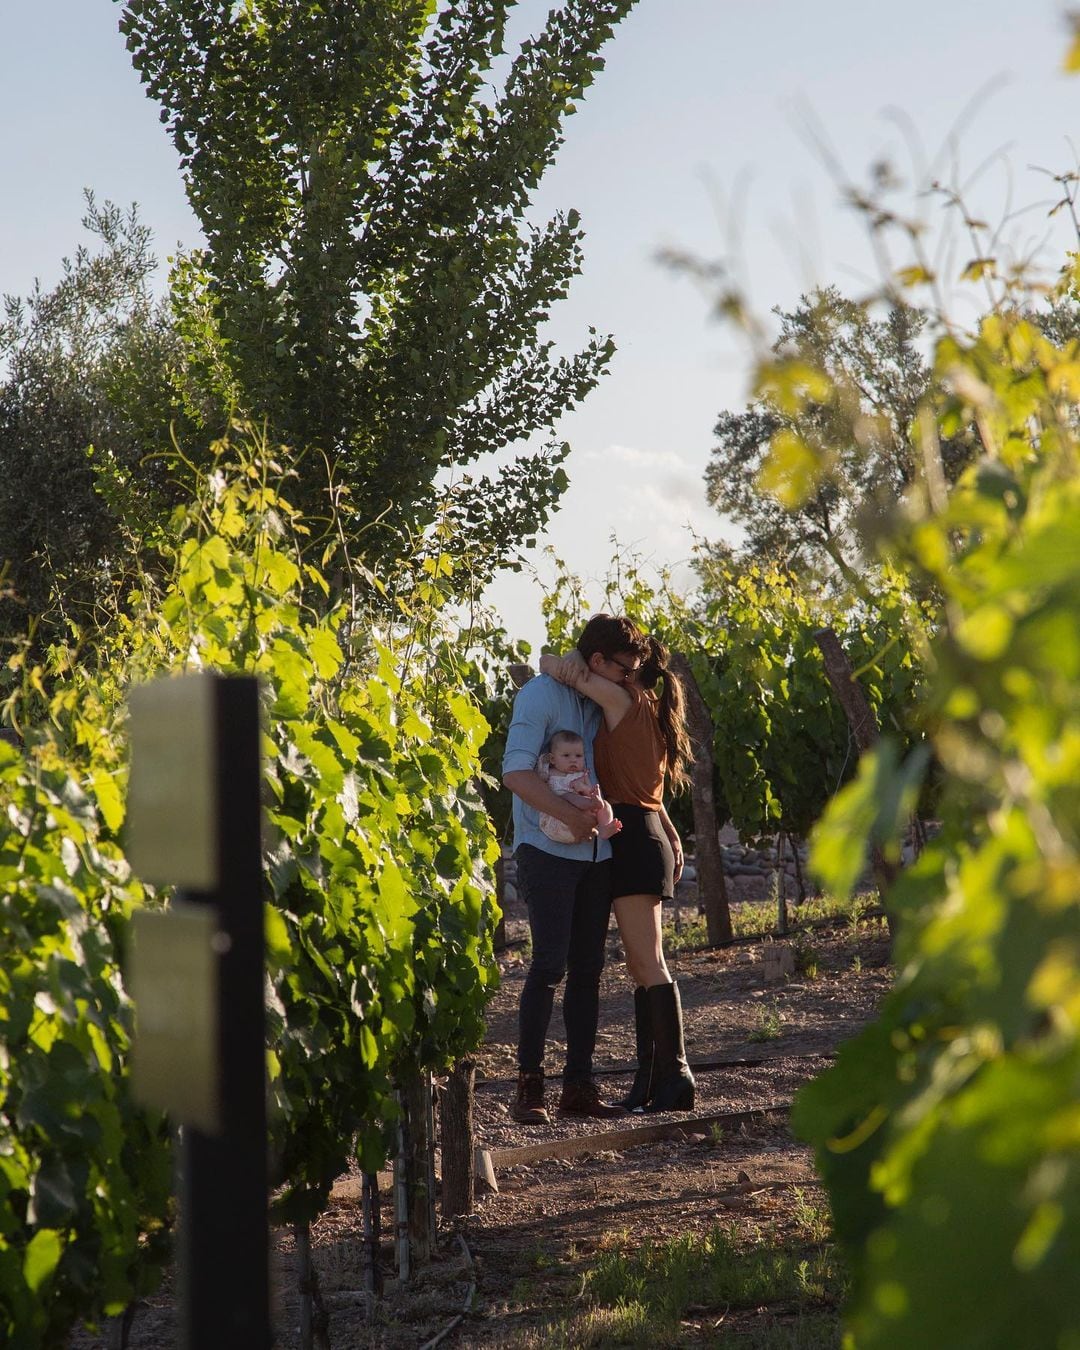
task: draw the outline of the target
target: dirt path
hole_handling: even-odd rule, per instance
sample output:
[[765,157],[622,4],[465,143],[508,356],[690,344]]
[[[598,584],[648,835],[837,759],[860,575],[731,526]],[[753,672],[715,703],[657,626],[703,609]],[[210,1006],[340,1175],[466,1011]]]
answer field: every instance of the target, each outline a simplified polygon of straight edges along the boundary
[[[644,1243],[721,1230],[748,1244],[764,1237],[779,1244],[819,1220],[825,1204],[808,1149],[793,1139],[782,1115],[758,1118],[729,1131],[708,1130],[614,1152],[604,1148],[568,1159],[550,1158],[498,1171],[499,1192],[480,1197],[474,1213],[457,1226],[473,1258],[471,1267],[448,1240],[446,1254],[409,1293],[389,1285],[377,1326],[365,1326],[355,1306],[334,1309],[334,1350],[395,1350],[423,1345],[450,1325],[475,1285],[468,1316],[439,1344],[533,1350],[552,1345],[619,1344],[617,1340],[574,1339],[573,1319],[583,1309],[583,1279],[604,1253],[639,1250]],[[779,985],[764,986],[762,943],[744,943],[722,952],[676,955],[670,963],[682,989],[690,1061],[729,1063],[699,1071],[695,1115],[752,1111],[791,1099],[798,1086],[820,1070],[839,1044],[868,1020],[888,984],[887,939],[881,922],[865,921],[855,930],[849,923],[792,937],[803,970]],[[551,1143],[641,1123],[641,1116],[609,1123],[553,1119],[551,1127],[520,1127],[507,1114],[513,1083],[516,1010],[526,963],[513,949],[502,961],[503,985],[490,1008],[475,1109],[478,1142],[496,1151],[542,1141]],[[632,995],[624,980],[614,933],[602,993],[602,1025],[597,1054],[598,1077],[613,1098],[628,1088],[632,1075]],[[784,1326],[791,1309],[770,1306],[734,1311],[702,1305],[684,1317],[673,1345],[716,1345],[723,1335]],[[356,1220],[346,1208],[336,1207],[321,1223],[323,1252],[335,1227],[342,1243]],[[557,1008],[549,1042],[549,1068],[561,1062],[563,1028]],[[558,1079],[553,1077],[549,1098],[557,1101]],[[677,1124],[684,1117],[648,1117]]]
[[[495,1346],[532,1350],[551,1345],[619,1344],[619,1340],[577,1339],[565,1329],[586,1310],[582,1283],[604,1253],[640,1251],[641,1244],[722,1229],[737,1242],[784,1241],[824,1204],[808,1150],[793,1139],[783,1114],[755,1118],[728,1130],[708,1129],[616,1152],[603,1148],[568,1160],[546,1159],[500,1170],[498,1193],[481,1196],[472,1215],[444,1233],[440,1257],[406,1290],[395,1286],[389,1242],[383,1244],[387,1288],[373,1324],[365,1322],[360,1286],[359,1205],[335,1201],[312,1229],[315,1259],[329,1312],[333,1350],[396,1350],[423,1346],[446,1331],[468,1301],[468,1313],[439,1344],[446,1347]],[[699,1070],[694,1116],[748,1111],[789,1101],[800,1084],[819,1071],[839,1044],[869,1019],[888,984],[887,939],[881,922],[863,921],[857,929],[846,923],[793,936],[800,969],[782,984],[764,985],[762,943],[743,943],[721,952],[675,955],[669,961],[682,990],[690,1062],[727,1063]],[[559,1120],[542,1129],[519,1127],[507,1113],[513,1082],[517,1003],[526,967],[519,948],[511,948],[502,961],[503,983],[489,1010],[487,1042],[481,1053],[475,1112],[478,1142],[491,1150],[559,1140],[644,1122],[640,1115],[618,1123]],[[602,988],[602,1023],[597,1055],[598,1078],[612,1098],[628,1089],[632,1075],[632,993],[624,980],[614,931]],[[791,1310],[770,1306],[733,1311],[705,1301],[685,1314],[671,1345],[716,1345],[728,1334],[783,1325]],[[296,1346],[299,1315],[291,1233],[274,1235],[275,1319],[280,1350]],[[173,1292],[169,1284],[137,1308],[129,1350],[164,1350],[175,1345]],[[549,1042],[549,1070],[561,1063],[563,1027],[557,1008]],[[106,1350],[106,1334],[81,1333],[70,1340],[70,1350]],[[390,1196],[383,1195],[384,1225],[390,1224]],[[511,938],[521,937],[521,920],[511,920]],[[677,1124],[685,1116],[648,1117]],[[554,1077],[550,1095],[553,1106],[560,1085]]]
[[[780,1240],[796,1225],[812,1194],[821,1201],[809,1151],[793,1139],[782,1116],[721,1133],[711,1131],[619,1152],[520,1167],[499,1178],[500,1194],[484,1197],[463,1230],[481,1268],[479,1312],[461,1332],[457,1345],[544,1345],[544,1327],[563,1318],[573,1307],[593,1253],[734,1225],[747,1233],[767,1231]],[[683,994],[690,1061],[745,1061],[699,1071],[695,1114],[748,1111],[790,1100],[800,1084],[820,1071],[837,1045],[867,1021],[887,986],[887,940],[880,923],[863,924],[856,931],[847,925],[800,935],[796,940],[805,972],[774,986],[764,986],[761,944],[744,944],[719,953],[677,956],[670,962]],[[492,1077],[477,1089],[477,1129],[489,1147],[503,1148],[549,1135],[552,1139],[613,1128],[605,1122],[555,1121],[549,1130],[521,1129],[506,1114],[513,1058],[514,1014],[525,966],[511,960],[489,1021],[489,1041],[481,1061]],[[597,1068],[629,1067],[632,999],[614,960],[605,975],[602,1035]],[[685,1344],[709,1343],[723,1317],[712,1308],[684,1325]],[[600,1077],[613,1096],[630,1085],[630,1071]],[[560,1024],[556,1018],[551,1059],[558,1063]]]

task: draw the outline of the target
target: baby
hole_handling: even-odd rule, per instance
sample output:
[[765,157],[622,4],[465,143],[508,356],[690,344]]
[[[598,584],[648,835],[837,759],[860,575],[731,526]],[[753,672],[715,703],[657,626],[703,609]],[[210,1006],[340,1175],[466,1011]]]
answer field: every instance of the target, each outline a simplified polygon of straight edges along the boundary
[[[551,735],[548,751],[540,756],[538,771],[542,777],[557,794],[569,800],[580,809],[595,815],[598,836],[608,838],[622,830],[622,822],[614,818],[611,806],[601,795],[599,787],[591,782],[586,770],[583,740],[573,732],[562,730]],[[540,813],[539,824],[544,833],[555,842],[574,843],[569,827],[549,813]]]

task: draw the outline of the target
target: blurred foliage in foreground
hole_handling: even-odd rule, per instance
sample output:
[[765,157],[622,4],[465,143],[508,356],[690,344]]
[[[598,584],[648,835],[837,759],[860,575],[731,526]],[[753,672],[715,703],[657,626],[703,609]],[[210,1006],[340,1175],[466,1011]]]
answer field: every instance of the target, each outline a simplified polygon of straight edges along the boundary
[[[795,1125],[815,1146],[853,1278],[846,1325],[859,1350],[908,1350],[912,1346],[1061,1348],[1080,1344],[1080,1291],[1073,1276],[1080,1237],[1080,551],[1080,339],[1041,318],[1042,298],[1024,277],[987,257],[965,270],[969,280],[990,283],[988,311],[970,332],[937,317],[930,390],[910,424],[917,474],[876,535],[878,554],[906,578],[910,592],[935,597],[932,620],[909,627],[927,679],[921,720],[942,772],[938,810],[943,830],[893,888],[888,903],[899,918],[896,983],[873,1026],[843,1048],[836,1065],[800,1094]],[[814,861],[825,883],[840,893],[853,883],[867,838],[895,841],[925,771],[925,754],[885,740],[828,810],[817,832]],[[795,508],[829,473],[828,457],[810,440],[784,432],[775,438],[762,478]],[[951,483],[940,448],[969,426],[977,430],[979,452]],[[898,274],[888,302],[902,305],[905,287],[938,284],[912,229],[913,264]],[[793,399],[830,400],[829,372],[779,371]],[[1071,257],[1050,300],[1058,316],[1075,307],[1080,268]],[[878,212],[876,230],[899,223]]]

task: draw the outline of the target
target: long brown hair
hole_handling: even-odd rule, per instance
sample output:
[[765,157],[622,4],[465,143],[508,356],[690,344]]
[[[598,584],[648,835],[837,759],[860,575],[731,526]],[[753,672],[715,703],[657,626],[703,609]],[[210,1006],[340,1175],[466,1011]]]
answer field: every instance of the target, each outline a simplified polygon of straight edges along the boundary
[[692,746],[685,722],[684,695],[679,679],[667,666],[669,652],[654,636],[646,635],[647,652],[636,674],[637,681],[643,688],[652,690],[662,678],[662,689],[659,696],[658,719],[667,752],[667,772],[671,788],[677,792],[689,785],[688,767],[693,759]]

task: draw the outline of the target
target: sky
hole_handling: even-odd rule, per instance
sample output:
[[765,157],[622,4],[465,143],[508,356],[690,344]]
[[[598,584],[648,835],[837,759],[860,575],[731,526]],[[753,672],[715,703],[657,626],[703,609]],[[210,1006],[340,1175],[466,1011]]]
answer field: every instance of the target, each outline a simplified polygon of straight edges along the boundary
[[[574,207],[586,231],[584,271],[551,319],[551,336],[568,352],[585,340],[589,326],[614,336],[618,351],[608,376],[557,429],[571,445],[568,492],[545,540],[574,572],[596,580],[608,573],[615,538],[649,565],[671,565],[686,583],[693,537],[731,538],[731,529],[706,502],[703,479],[718,413],[746,404],[753,363],[749,346],[714,318],[709,288],[659,261],[666,249],[729,264],[758,315],[792,306],[811,287],[831,283],[856,296],[872,291],[879,273],[861,221],[843,202],[843,182],[866,183],[871,164],[886,159],[909,187],[899,200],[943,231],[949,219],[937,200],[916,193],[932,177],[965,183],[972,208],[995,224],[1007,217],[1014,248],[1042,247],[1049,267],[1071,246],[1063,216],[1046,218],[1055,187],[1039,168],[1061,173],[1078,165],[1071,134],[1080,117],[1080,79],[1060,73],[1067,40],[1063,4],[1049,0],[908,0],[902,5],[853,0],[640,0],[605,50],[606,67],[567,126],[565,146],[535,197],[535,219]],[[173,149],[128,60],[112,0],[9,0],[0,14],[0,293],[24,294],[38,277],[48,287],[81,241],[82,189],[124,206],[137,202],[162,257],[199,241]],[[539,604],[555,573],[540,549],[528,571],[499,580],[488,594],[511,636],[541,641]],[[511,34],[537,29],[549,7],[546,0],[520,0]]]

